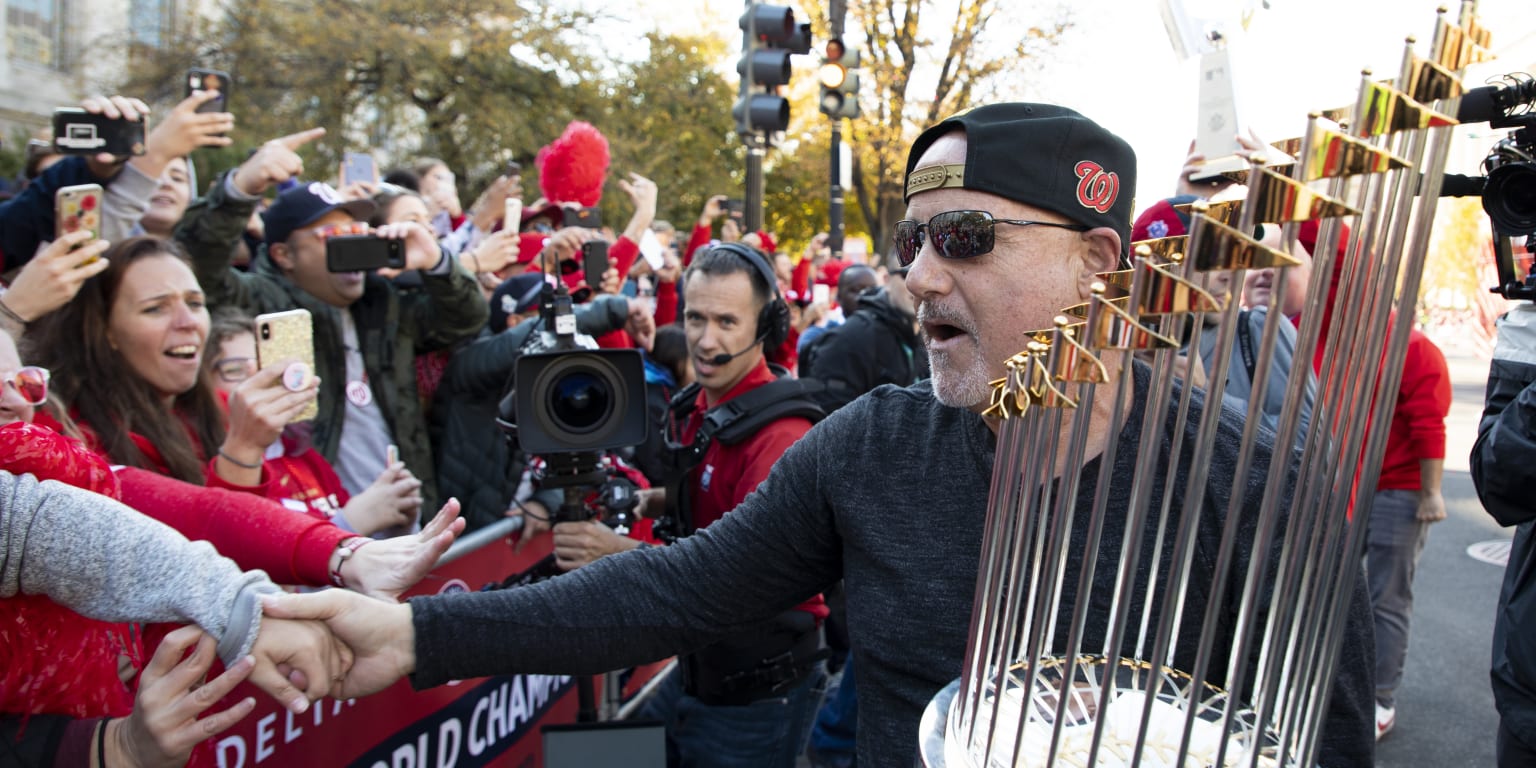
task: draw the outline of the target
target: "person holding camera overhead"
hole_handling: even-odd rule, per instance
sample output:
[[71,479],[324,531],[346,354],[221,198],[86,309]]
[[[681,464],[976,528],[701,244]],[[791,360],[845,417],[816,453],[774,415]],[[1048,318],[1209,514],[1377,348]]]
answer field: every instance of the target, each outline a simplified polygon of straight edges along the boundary
[[375,209],[370,200],[344,201],[325,183],[301,185],[280,194],[264,215],[266,247],[246,273],[231,265],[231,253],[259,197],[271,186],[299,175],[304,167],[295,150],[324,133],[324,129],[312,129],[269,142],[249,160],[217,181],[209,196],[190,208],[177,235],[192,255],[193,268],[212,308],[233,304],[255,314],[303,308],[311,312],[320,390],[319,412],[314,421],[313,445],[335,468],[349,494],[365,491],[387,466],[390,445],[398,446],[399,459],[422,480],[423,505],[431,509],[439,505],[432,450],[417,388],[415,356],[472,338],[486,322],[490,310],[473,276],[441,248],[431,230],[417,223],[390,224],[373,231],[370,246],[381,240],[401,241],[405,268],[421,270],[422,289],[406,291],[370,271],[331,272],[328,267],[327,238],[367,221]]

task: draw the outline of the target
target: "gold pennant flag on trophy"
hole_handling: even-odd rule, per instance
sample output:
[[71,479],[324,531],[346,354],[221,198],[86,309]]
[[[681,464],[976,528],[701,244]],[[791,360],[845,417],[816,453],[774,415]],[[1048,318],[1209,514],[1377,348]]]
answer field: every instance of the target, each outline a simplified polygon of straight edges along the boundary
[[1459,78],[1451,71],[1440,64],[1408,51],[1407,73],[1398,86],[1413,99],[1421,103],[1428,103],[1444,99],[1456,98],[1462,95],[1463,87]]
[[1047,408],[1075,408],[1078,404],[1069,397],[1056,384],[1047,361],[1051,348],[1051,344],[1036,341],[1031,343],[1031,358],[1028,370],[1025,374],[1028,383],[1027,390],[1032,404]]
[[1402,131],[1454,126],[1459,124],[1457,120],[1420,103],[1388,83],[1366,81],[1362,86],[1361,99],[1364,106],[1353,127],[1356,136],[1366,138]]
[[1008,378],[993,380],[989,385],[991,389],[989,405],[982,413],[984,418],[1004,419],[1011,418],[1012,414],[1005,404],[1012,398],[1008,391]]
[[1108,372],[1102,361],[1078,341],[1077,337],[1086,327],[1084,323],[1071,324],[1065,316],[1057,318],[1057,329],[1053,345],[1058,351],[1052,374],[1057,381],[1100,384],[1108,382]]
[[1225,302],[1191,282],[1176,274],[1167,266],[1141,260],[1140,264],[1144,271],[1137,309],[1139,317],[1157,317],[1182,314],[1219,312],[1225,308]]
[[[1172,261],[1176,255],[1182,255],[1187,247],[1188,235],[1176,235],[1168,237],[1136,241],[1131,244],[1132,250],[1145,259],[1155,259],[1161,262]],[[1125,270],[1120,272],[1110,273],[1099,273],[1099,277],[1109,283],[1129,290],[1133,270]],[[1123,274],[1124,285],[1117,283]],[[1140,252],[1142,248],[1146,249],[1145,255]]]
[[1321,179],[1338,178],[1371,173],[1379,173],[1408,167],[1410,164],[1385,150],[1341,131],[1320,126],[1314,126],[1314,141],[1301,160],[1303,164],[1301,182],[1311,182]]
[[1094,297],[1092,301],[1099,302],[1101,310],[1098,315],[1097,327],[1090,330],[1089,349],[1149,350],[1179,347],[1178,342],[1141,323],[1120,305],[1123,301]]
[[1330,218],[1355,215],[1359,213],[1358,209],[1323,194],[1316,192],[1303,183],[1261,167],[1257,183],[1255,221],[1274,223],[1297,222],[1321,218]]
[[1202,228],[1199,251],[1190,255],[1197,271],[1248,269],[1300,266],[1299,260],[1285,253],[1268,247],[1236,229],[1208,219],[1203,219],[1195,225]]
[[1442,16],[1438,21],[1432,48],[1434,61],[1445,70],[1459,71],[1471,64],[1487,61],[1493,58],[1488,46],[1491,41],[1491,33],[1475,19],[1469,19],[1465,28],[1449,22]]
[[[1218,202],[1199,200],[1173,206],[1176,210],[1189,215],[1199,213],[1229,226],[1237,226],[1241,215],[1244,200],[1237,199]],[[1267,165],[1263,167],[1271,173],[1281,173],[1277,168]]]

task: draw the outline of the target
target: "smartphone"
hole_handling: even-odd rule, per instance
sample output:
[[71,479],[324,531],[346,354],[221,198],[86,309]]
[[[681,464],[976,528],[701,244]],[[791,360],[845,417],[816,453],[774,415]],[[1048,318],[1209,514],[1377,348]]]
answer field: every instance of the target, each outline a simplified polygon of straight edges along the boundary
[[583,244],[582,249],[584,274],[587,285],[595,292],[602,284],[604,273],[609,269],[608,242],[601,240],[592,240]]
[[724,204],[724,208],[727,214],[732,218],[740,219],[744,217],[745,208],[744,201],[740,199],[727,199]]
[[[823,302],[828,302],[830,290],[828,285],[820,283],[812,285],[812,303]],[[848,311],[845,307],[845,312]]]
[[519,178],[522,174],[522,167],[520,163],[514,160],[507,163],[505,174],[508,178]]
[[55,150],[62,154],[87,155],[106,153],[119,156],[143,155],[145,151],[145,124],[144,120],[132,121],[122,118],[115,119],[74,108],[55,109],[53,116],[53,139]]
[[391,444],[387,446],[386,455],[386,467],[391,466],[399,460],[399,454],[397,445]]
[[505,202],[504,214],[503,229],[515,232],[519,231],[521,227],[521,217],[523,209],[523,204],[520,199],[513,197],[508,197]]
[[227,72],[209,69],[192,68],[186,72],[186,81],[185,96],[190,97],[196,90],[217,92],[218,96],[200,105],[196,112],[204,113],[229,112],[228,99],[232,79]]
[[602,226],[599,207],[584,207],[582,208],[562,208],[563,214],[562,227],[579,227],[599,230]]
[[381,268],[403,269],[406,263],[403,239],[383,239],[374,235],[337,235],[326,238],[326,261],[328,270],[333,273],[344,272],[370,271]]
[[378,180],[378,175],[376,162],[370,154],[347,152],[344,157],[340,172],[340,183],[343,188],[355,182],[363,182],[371,184],[376,184]]
[[[255,319],[257,334],[256,354],[258,368],[286,360],[292,360],[307,366],[302,379],[293,382],[287,381],[287,371],[281,386],[309,386],[314,378],[315,362],[311,313],[303,308],[281,312],[258,315]],[[315,418],[318,412],[317,401],[313,401],[292,419],[290,423]]]
[[[103,188],[96,184],[85,184],[60,188],[56,193],[55,207],[56,217],[56,238],[75,231],[85,230],[91,233],[92,239],[99,238],[101,229],[101,207],[103,196]],[[84,263],[89,263],[97,259],[93,258]]]

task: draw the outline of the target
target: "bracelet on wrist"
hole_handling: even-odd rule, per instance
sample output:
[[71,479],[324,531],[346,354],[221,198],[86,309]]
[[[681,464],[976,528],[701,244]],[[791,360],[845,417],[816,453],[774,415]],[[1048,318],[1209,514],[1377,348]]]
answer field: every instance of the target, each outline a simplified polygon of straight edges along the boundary
[[105,751],[106,731],[108,723],[114,718],[108,717],[104,717],[99,722],[96,731],[97,742],[96,745],[96,764],[98,768],[106,768]]
[[331,570],[329,575],[334,586],[341,588],[347,588],[348,586],[342,574],[342,569],[346,561],[352,557],[364,546],[373,542],[373,539],[365,537],[354,537],[342,541],[338,546],[338,558],[335,565]]
[[0,313],[25,329],[28,325],[28,321],[24,319],[11,308],[7,304],[1,296],[0,299]]
[[227,453],[222,448],[216,453],[226,461],[238,467],[253,470],[260,469],[264,464],[259,460],[254,464],[241,461],[234,458]]

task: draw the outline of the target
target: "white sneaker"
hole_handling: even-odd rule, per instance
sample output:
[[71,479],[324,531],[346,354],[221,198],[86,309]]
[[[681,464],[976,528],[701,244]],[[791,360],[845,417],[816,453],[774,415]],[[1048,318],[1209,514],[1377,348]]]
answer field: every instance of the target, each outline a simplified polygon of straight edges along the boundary
[[1378,703],[1375,707],[1375,721],[1376,739],[1379,741],[1394,729],[1395,723],[1395,708],[1384,707]]

